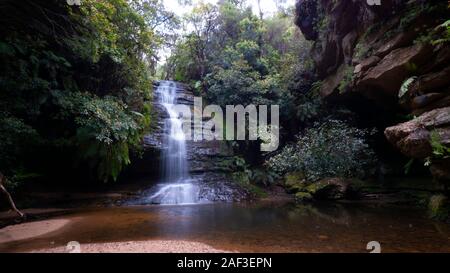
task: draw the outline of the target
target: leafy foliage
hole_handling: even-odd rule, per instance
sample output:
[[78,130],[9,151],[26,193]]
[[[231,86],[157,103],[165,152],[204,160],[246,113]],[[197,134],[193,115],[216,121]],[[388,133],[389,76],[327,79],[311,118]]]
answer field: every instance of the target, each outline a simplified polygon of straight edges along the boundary
[[401,98],[408,92],[411,85],[417,78],[418,77],[411,77],[407,79],[402,83],[398,96],[400,98]]
[[60,172],[94,180],[105,181],[117,178],[123,167],[130,163],[130,152],[138,153],[140,140],[150,122],[151,78],[150,72],[155,61],[157,49],[165,39],[155,25],[173,22],[169,13],[161,9],[162,1],[134,1],[116,0],[106,1],[86,0],[79,6],[69,6],[63,1],[24,0],[19,5],[7,0],[1,7],[3,16],[0,20],[2,26],[0,42],[0,116],[1,122],[0,171],[11,177],[24,173],[52,173],[55,168]]
[[[302,127],[322,113],[323,105],[319,93],[320,81],[313,86],[315,79],[313,62],[309,53],[312,44],[305,39],[298,28],[292,23],[293,9],[285,10],[266,18],[255,16],[249,7],[237,4],[230,0],[226,0],[214,5],[200,3],[184,21],[193,26],[193,30],[187,35],[179,40],[174,48],[166,66],[167,75],[179,81],[191,83],[198,94],[202,95],[211,103],[223,106],[230,105],[280,105],[281,121],[286,123],[286,127],[295,128],[291,122],[302,122]],[[265,185],[271,184],[278,178],[278,174],[260,165],[265,161],[257,145],[249,142],[229,143],[239,157],[245,159],[245,168],[230,167],[239,180]]]
[[432,43],[433,45],[437,45],[441,44],[448,43],[450,42],[450,20],[447,20],[447,21],[437,27],[435,30],[437,33],[441,33],[441,36],[437,39],[435,39]]
[[432,156],[426,158],[425,162],[425,166],[427,166],[431,165],[434,160],[450,159],[450,147],[448,147],[444,144],[443,144],[440,136],[438,132],[436,131],[432,131],[430,135],[430,142],[432,149]]
[[367,173],[368,169],[373,163],[375,158],[374,153],[365,141],[365,137],[370,133],[368,131],[350,127],[341,121],[332,120],[307,130],[303,135],[299,136],[295,144],[286,146],[279,154],[274,156],[266,162],[272,170],[282,175],[291,172],[302,172],[308,181],[316,181],[322,178],[331,177],[348,177],[361,176]]

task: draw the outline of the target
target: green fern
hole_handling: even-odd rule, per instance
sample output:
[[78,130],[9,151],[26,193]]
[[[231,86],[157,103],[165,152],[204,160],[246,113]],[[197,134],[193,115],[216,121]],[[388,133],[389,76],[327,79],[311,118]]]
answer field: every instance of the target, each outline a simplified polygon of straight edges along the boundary
[[438,159],[446,159],[450,158],[450,147],[448,147],[443,144],[439,134],[437,131],[433,131],[430,135],[430,143],[432,147],[433,152],[433,156]]
[[411,77],[406,80],[405,80],[401,86],[398,97],[401,98],[408,92],[411,85],[417,78],[418,77]]
[[434,30],[438,32],[442,31],[442,36],[438,39],[435,40],[431,42],[433,44],[431,45],[436,45],[450,42],[450,20],[447,20],[447,21],[440,25]]

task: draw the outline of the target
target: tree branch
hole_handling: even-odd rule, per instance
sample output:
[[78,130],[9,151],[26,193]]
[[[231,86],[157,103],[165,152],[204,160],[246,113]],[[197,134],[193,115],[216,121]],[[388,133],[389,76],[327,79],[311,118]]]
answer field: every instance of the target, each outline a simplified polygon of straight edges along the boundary
[[4,193],[4,194],[7,198],[11,208],[22,218],[26,217],[24,216],[26,215],[19,210],[18,210],[11,195],[10,194],[4,186],[3,182],[7,180],[6,179],[2,173],[0,173],[0,191]]

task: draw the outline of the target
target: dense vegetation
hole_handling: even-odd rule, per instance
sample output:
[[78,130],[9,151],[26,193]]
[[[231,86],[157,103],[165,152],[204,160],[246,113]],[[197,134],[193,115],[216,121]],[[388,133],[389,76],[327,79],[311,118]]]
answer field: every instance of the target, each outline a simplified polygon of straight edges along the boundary
[[[276,14],[269,16],[255,16],[244,1],[226,0],[215,5],[199,3],[184,20],[193,30],[183,37],[179,38],[165,67],[167,77],[180,81],[190,83],[197,95],[201,95],[209,102],[223,106],[243,104],[268,105],[280,105],[283,143],[288,147],[278,149],[278,154],[260,154],[258,145],[249,142],[229,143],[234,148],[236,156],[241,157],[240,172],[249,174],[238,176],[240,181],[251,181],[266,185],[289,172],[304,172],[305,177],[310,181],[332,176],[364,176],[376,162],[372,150],[366,142],[368,135],[367,130],[354,128],[347,115],[342,116],[343,109],[336,109],[330,105],[325,105],[318,93],[321,83],[317,79],[313,62],[309,56],[311,45],[293,23],[293,8],[287,9],[280,8]],[[299,135],[296,144],[288,144],[296,140],[295,135]],[[335,139],[346,139],[338,144]],[[331,118],[336,121],[322,123]],[[238,170],[232,161],[232,169]]]
[[18,182],[31,177],[80,178],[84,181],[107,181],[116,179],[124,166],[130,163],[130,154],[138,154],[143,133],[150,124],[152,70],[155,66],[157,49],[167,40],[166,34],[160,30],[163,25],[168,32],[176,22],[174,15],[163,9],[162,1],[137,1],[116,0],[106,1],[84,0],[80,6],[70,5],[65,1],[31,0],[18,1],[8,0],[1,3],[0,69],[0,171],[9,177],[9,181]]
[[[365,130],[357,129],[349,126],[341,121],[331,120],[306,130],[304,134],[298,137],[297,142],[284,148],[280,153],[269,160],[269,166],[278,173],[283,174],[291,172],[299,172],[303,173],[308,181],[316,181],[322,178],[333,177],[345,177],[364,176],[367,169],[374,165],[375,157],[374,153],[367,144],[365,140],[369,133]],[[339,139],[339,145],[336,145],[336,139]]]

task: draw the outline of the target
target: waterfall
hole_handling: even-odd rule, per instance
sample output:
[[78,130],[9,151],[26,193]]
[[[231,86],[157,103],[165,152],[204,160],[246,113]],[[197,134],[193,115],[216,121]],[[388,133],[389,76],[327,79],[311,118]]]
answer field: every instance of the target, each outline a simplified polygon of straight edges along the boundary
[[174,106],[177,102],[177,83],[170,81],[162,81],[158,87],[156,93],[159,99],[159,103],[164,107],[169,116],[164,121],[164,128],[163,149],[161,158],[162,172],[162,179],[161,184],[157,185],[156,191],[150,198],[151,203],[164,204],[189,204],[198,202],[199,189],[196,185],[192,184],[189,178],[187,165],[186,142],[185,136],[182,127],[183,122],[176,111],[174,110]]

